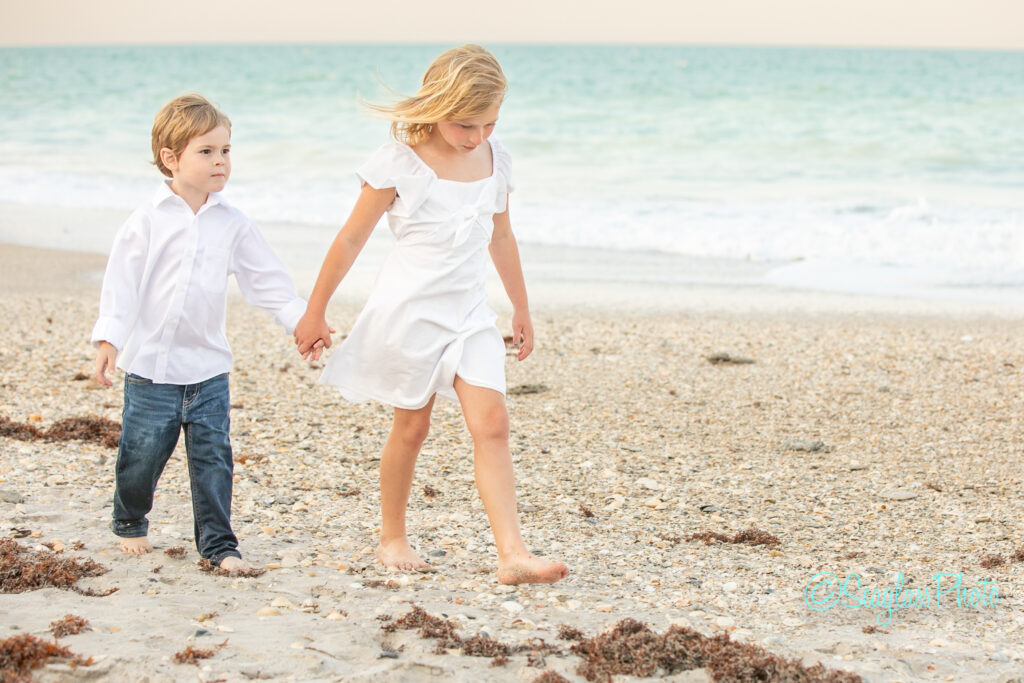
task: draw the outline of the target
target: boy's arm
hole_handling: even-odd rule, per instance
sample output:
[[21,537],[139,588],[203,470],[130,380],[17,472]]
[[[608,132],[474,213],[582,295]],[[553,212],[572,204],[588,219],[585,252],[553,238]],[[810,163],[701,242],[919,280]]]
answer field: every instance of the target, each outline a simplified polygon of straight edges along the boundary
[[343,278],[349,270],[383,214],[395,199],[396,191],[394,187],[377,189],[365,183],[350,215],[329,248],[319,273],[305,313],[297,325],[294,334],[299,353],[305,358],[311,353],[319,355],[312,350],[317,340],[323,340],[326,347],[332,345],[325,317],[327,304]]
[[534,333],[530,316],[526,288],[517,243],[511,227],[508,208],[506,203],[506,211],[493,216],[494,228],[489,249],[491,257],[506,292],[513,306],[512,328],[512,340],[514,345],[518,347],[517,360],[523,360],[532,353],[534,342]]
[[251,305],[264,309],[273,315],[275,319],[290,335],[305,309],[305,301],[298,296],[292,277],[255,226],[250,223],[238,238],[231,259],[233,272],[245,301]]
[[95,378],[102,384],[107,386],[111,384],[105,373],[114,369],[117,354],[124,346],[139,314],[139,293],[148,255],[148,230],[144,217],[137,212],[131,216],[120,229],[115,239],[104,274],[101,292],[99,315],[91,334],[90,341],[98,349],[95,366]]

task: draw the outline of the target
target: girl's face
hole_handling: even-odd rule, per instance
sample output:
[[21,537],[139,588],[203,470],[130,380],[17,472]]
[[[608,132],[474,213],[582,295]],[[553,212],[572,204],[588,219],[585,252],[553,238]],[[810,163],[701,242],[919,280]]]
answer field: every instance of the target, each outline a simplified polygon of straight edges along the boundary
[[435,124],[435,130],[440,136],[443,141],[457,152],[464,153],[471,152],[488,138],[493,131],[497,121],[501,103],[497,103],[480,114],[468,117],[443,120]]

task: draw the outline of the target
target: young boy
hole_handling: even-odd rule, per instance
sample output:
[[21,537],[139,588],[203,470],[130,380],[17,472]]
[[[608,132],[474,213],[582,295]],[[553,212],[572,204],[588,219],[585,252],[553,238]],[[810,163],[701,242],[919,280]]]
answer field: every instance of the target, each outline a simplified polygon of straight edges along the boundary
[[167,103],[157,114],[152,131],[153,162],[168,179],[161,182],[152,200],[137,208],[116,236],[103,281],[99,316],[90,338],[98,349],[94,376],[102,385],[111,386],[107,374],[116,364],[126,372],[121,437],[118,451],[112,528],[126,554],[150,553],[147,515],[152,507],[156,484],[184,428],[194,516],[195,541],[201,556],[227,571],[247,570],[230,525],[233,462],[229,436],[229,373],[233,359],[224,333],[227,277],[234,274],[245,300],[272,313],[289,334],[305,311],[305,301],[297,296],[293,281],[252,223],[218,194],[225,186],[230,173],[230,120],[200,94],[186,94]]

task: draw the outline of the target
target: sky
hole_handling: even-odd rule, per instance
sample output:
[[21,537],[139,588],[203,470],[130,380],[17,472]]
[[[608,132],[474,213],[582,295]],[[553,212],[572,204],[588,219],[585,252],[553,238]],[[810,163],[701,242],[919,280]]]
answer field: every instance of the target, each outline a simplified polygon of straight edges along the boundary
[[378,42],[389,43],[590,43],[935,47],[1024,50],[1024,0],[673,0],[518,0],[502,4],[477,0],[438,0],[428,3],[403,0],[191,0],[0,0],[0,46],[130,44]]

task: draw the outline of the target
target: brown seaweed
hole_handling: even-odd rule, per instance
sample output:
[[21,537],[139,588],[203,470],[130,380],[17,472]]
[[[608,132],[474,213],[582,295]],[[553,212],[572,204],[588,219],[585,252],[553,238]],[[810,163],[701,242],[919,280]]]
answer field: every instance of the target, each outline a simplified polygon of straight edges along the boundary
[[60,619],[52,621],[50,625],[50,629],[55,638],[59,638],[80,633],[89,626],[89,620],[72,614],[68,614]]
[[117,587],[103,593],[98,593],[90,589],[80,589],[76,584],[82,578],[99,576],[107,573],[108,569],[89,558],[83,560],[46,551],[34,551],[26,549],[11,539],[2,539],[0,543],[0,593],[21,593],[47,587],[54,587],[66,590],[73,590],[83,595],[102,597],[115,592]]

